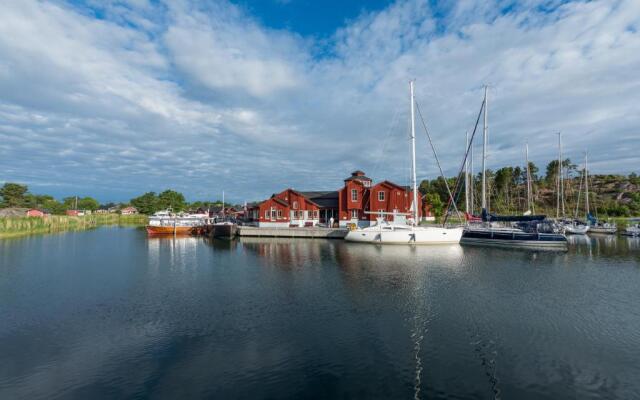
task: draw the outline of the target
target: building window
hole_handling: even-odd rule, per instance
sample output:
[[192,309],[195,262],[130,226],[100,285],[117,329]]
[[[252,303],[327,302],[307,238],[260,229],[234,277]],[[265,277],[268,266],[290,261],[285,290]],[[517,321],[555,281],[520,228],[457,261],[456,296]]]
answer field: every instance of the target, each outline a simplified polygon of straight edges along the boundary
[[298,203],[299,202],[295,201],[293,203],[293,209],[296,210],[298,209]]
[[269,210],[265,210],[265,219],[269,219]]
[[351,201],[356,202],[358,199],[358,193],[356,189],[352,189],[351,192]]
[[313,212],[315,220],[316,218],[317,220],[319,216],[319,212],[318,210],[314,210]]
[[351,210],[351,218],[353,219],[357,219],[358,217],[358,210]]
[[281,209],[278,209],[278,218],[281,219],[283,215],[283,214]]
[[368,181],[364,180],[366,181],[363,181],[363,185],[366,187],[370,187],[370,183],[372,182]]
[[384,211],[383,209],[379,209],[378,212],[378,216],[379,218],[383,218],[384,216]]
[[383,191],[379,191],[378,194],[378,200],[381,201],[385,201],[385,192]]

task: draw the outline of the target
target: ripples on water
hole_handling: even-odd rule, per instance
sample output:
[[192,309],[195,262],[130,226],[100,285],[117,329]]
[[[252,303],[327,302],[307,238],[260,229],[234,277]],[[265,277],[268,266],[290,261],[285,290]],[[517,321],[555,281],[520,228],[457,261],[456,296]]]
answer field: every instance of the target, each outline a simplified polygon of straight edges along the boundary
[[42,399],[57,398],[403,398],[534,399],[585,398],[628,399],[640,397],[640,238],[572,237],[568,254],[451,246],[415,247],[351,244],[340,241],[247,238],[240,241],[212,241],[196,238],[148,239],[140,229],[106,228],[90,231],[0,241],[0,398]]

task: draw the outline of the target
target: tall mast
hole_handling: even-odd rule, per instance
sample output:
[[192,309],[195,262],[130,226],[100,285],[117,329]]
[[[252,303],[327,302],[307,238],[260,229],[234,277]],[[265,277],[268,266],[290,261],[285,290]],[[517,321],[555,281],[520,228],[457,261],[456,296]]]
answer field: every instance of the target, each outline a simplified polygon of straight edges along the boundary
[[585,199],[586,215],[587,219],[590,213],[589,206],[589,198],[588,177],[588,156],[586,150],[585,153]]
[[474,169],[473,150],[473,146],[472,144],[470,151],[470,180],[469,178],[470,184],[470,208],[471,206],[470,213],[473,214],[474,212],[474,202],[475,198],[474,189],[474,177],[473,173]]
[[415,134],[415,112],[414,81],[411,79],[410,84],[411,116],[411,134],[412,156],[412,175],[413,197],[413,209],[414,225],[417,225],[418,221],[418,213],[417,190],[416,161]]
[[527,210],[529,210],[533,212],[532,207],[531,179],[529,163],[528,152],[528,142],[526,142],[525,149],[526,168],[527,188]]
[[466,139],[465,144],[465,162],[464,166],[465,176],[465,210],[468,214],[470,212],[469,201],[470,192],[469,183],[470,179],[469,178],[469,164],[466,156],[466,152],[469,146],[469,143],[468,130],[465,135]]
[[482,209],[487,209],[486,186],[486,156],[488,132],[488,125],[487,121],[488,115],[488,107],[487,84],[484,87],[484,108],[483,115],[484,113],[483,134],[483,145],[482,168]]
[[224,217],[225,211],[225,206],[224,208],[225,202],[225,194],[223,189],[222,194],[222,210],[221,210]]
[[561,160],[562,156],[561,137],[561,132],[558,132],[558,163],[556,184],[557,194],[556,214],[556,218],[560,218],[560,203],[561,189],[562,171],[561,164],[562,164]]

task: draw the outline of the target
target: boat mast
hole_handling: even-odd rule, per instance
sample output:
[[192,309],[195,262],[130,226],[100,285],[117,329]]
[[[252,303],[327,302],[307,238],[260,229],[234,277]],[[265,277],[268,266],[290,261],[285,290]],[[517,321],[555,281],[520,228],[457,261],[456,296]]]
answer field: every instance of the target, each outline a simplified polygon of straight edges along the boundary
[[414,82],[412,79],[410,82],[410,90],[411,112],[411,134],[412,156],[412,176],[413,198],[413,209],[414,225],[417,225],[418,221],[418,213],[417,190],[416,161],[415,136],[415,111]]
[[487,84],[484,87],[484,108],[483,115],[484,113],[483,134],[483,145],[482,168],[482,208],[488,212],[487,208],[486,189],[486,152],[487,148],[488,126],[487,122],[488,114],[487,116],[488,109]]
[[474,215],[474,204],[475,200],[474,187],[474,177],[473,173],[474,169],[473,150],[473,146],[472,144],[470,151],[470,180],[469,178],[470,184],[470,208],[471,206],[470,213]]
[[589,206],[589,198],[588,177],[588,156],[586,150],[585,153],[585,202],[586,214],[586,218],[588,218],[590,213]]
[[558,175],[556,180],[557,184],[557,191],[556,218],[560,218],[560,202],[561,192],[562,170],[561,163],[562,153],[561,136],[561,132],[558,132],[558,161],[557,175]]
[[532,195],[531,176],[529,163],[528,152],[528,142],[526,142],[525,147],[526,170],[527,182],[527,210],[530,211],[535,212],[532,208]]
[[225,206],[224,208],[225,202],[225,194],[223,189],[222,194],[222,207],[221,211],[223,216],[225,215]]
[[[470,212],[469,201],[470,192],[469,183],[470,179],[469,178],[469,164],[467,159],[465,156],[464,172],[465,170],[465,210],[468,214]],[[465,144],[465,152],[466,152],[469,146],[468,130],[465,134],[466,139]]]

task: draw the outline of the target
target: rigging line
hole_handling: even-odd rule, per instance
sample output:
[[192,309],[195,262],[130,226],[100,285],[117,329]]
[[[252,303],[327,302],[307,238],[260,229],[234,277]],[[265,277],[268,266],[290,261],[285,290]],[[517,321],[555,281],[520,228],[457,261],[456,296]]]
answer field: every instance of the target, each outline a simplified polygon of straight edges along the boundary
[[[385,151],[390,142],[390,138],[394,136],[392,131],[395,126],[397,122],[398,116],[399,116],[401,107],[398,105],[395,110],[392,120],[388,127],[387,131],[385,135],[385,140],[383,143],[381,157],[376,160],[376,163],[373,168],[373,173],[369,176],[374,176],[376,175],[382,159],[384,157]],[[364,209],[369,206],[371,195],[370,193],[363,206],[363,210]]]
[[[480,118],[484,109],[485,105],[485,100],[483,99],[476,121],[473,131],[468,144],[464,159],[463,159],[458,177],[460,176],[464,167],[464,164],[467,158],[472,147],[474,138],[479,124]],[[450,199],[446,209],[444,223],[447,221],[449,208],[450,208],[451,198]],[[456,193],[459,189],[460,179],[458,178],[454,190]]]
[[385,154],[387,148],[390,143],[390,139],[394,136],[393,131],[397,123],[397,120],[399,116],[401,107],[397,105],[392,118],[391,122],[388,127],[385,135],[385,139],[383,143],[381,156],[376,160],[376,163],[373,168],[373,173],[369,176],[375,176],[381,163],[381,161]]
[[[435,159],[446,187],[449,197],[450,202],[453,197],[451,191],[448,184],[447,179],[443,172],[437,153],[432,141],[431,136],[428,131],[427,127],[421,112],[418,102],[416,100],[415,104],[422,123],[423,127],[425,131],[430,145],[434,154]],[[460,214],[454,202],[454,208],[459,218],[461,219]],[[445,221],[446,223],[446,216]]]

